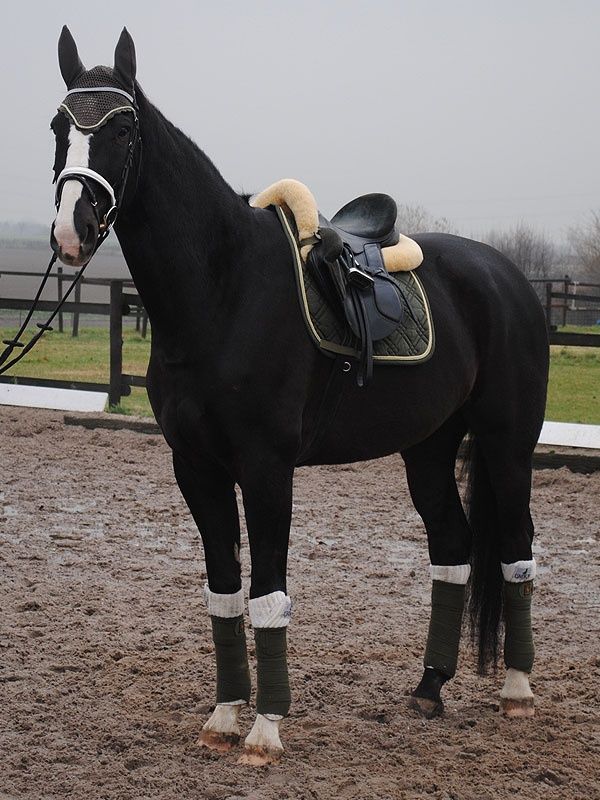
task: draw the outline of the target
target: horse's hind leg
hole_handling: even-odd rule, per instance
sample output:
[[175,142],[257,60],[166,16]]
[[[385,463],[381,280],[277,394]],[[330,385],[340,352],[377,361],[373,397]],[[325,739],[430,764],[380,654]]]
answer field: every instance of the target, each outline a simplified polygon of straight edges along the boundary
[[462,506],[455,478],[455,463],[458,448],[465,434],[467,425],[459,411],[426,440],[401,453],[406,465],[408,484],[413,502],[426,527],[432,578],[431,616],[424,660],[424,671],[422,679],[413,693],[412,706],[427,718],[438,716],[443,710],[441,687],[455,674],[457,663],[466,584],[470,573],[471,532]]
[[233,480],[219,464],[193,465],[180,454],[174,453],[173,458],[176,480],[198,526],[203,540],[208,581],[204,591],[210,616],[217,663],[216,708],[202,729],[199,744],[224,753],[239,742],[240,735],[238,717],[241,708],[249,702],[251,690],[244,625],[244,604],[239,556],[240,538],[239,520]]
[[[481,608],[503,607],[504,627],[504,660],[507,671],[505,684],[502,690],[500,707],[503,714],[510,717],[530,717],[534,715],[534,697],[529,685],[529,675],[533,667],[534,649],[531,620],[531,607],[536,564],[532,554],[532,543],[534,530],[529,508],[531,485],[533,439],[515,428],[510,431],[476,434],[476,446],[481,452],[479,469],[486,470],[489,482],[490,498],[488,502],[495,510],[495,520],[488,519],[488,532],[483,531],[482,519],[477,520],[477,498],[473,498],[473,528],[475,532],[475,550],[472,600]],[[485,617],[491,620],[495,615],[485,611],[480,617],[480,639],[486,624]],[[495,644],[488,635],[488,646],[495,651]],[[480,665],[486,662],[480,645]],[[485,543],[485,536],[495,537],[496,541]],[[498,626],[495,621],[487,624],[492,630]],[[479,541],[483,535],[483,548]]]

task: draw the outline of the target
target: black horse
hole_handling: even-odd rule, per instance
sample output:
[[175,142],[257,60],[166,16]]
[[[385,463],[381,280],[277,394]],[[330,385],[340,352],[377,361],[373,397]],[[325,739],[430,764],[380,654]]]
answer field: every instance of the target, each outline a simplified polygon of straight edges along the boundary
[[[286,660],[286,632],[292,606],[285,587],[294,470],[319,424],[319,409],[333,366],[309,338],[299,306],[289,244],[273,209],[256,209],[229,187],[210,160],[151,104],[137,84],[133,40],[124,29],[115,51],[115,66],[84,70],[71,34],[64,27],[59,44],[59,62],[69,93],[52,123],[56,138],[57,214],[51,244],[65,264],[84,265],[118,211],[115,229],[128,265],[152,323],[152,348],[146,383],[153,411],[172,451],[176,479],[203,539],[208,579],[206,593],[217,657],[217,705],[200,738],[203,744],[224,750],[239,740],[238,711],[250,696],[239,551],[240,533],[235,487],[242,491],[252,563],[249,608],[256,644],[258,685],[256,722],[246,741],[245,760],[263,762],[280,755],[279,725],[290,705]],[[532,716],[533,698],[527,678],[533,663],[530,610],[535,563],[532,557],[533,526],[529,510],[532,455],[543,421],[548,371],[548,344],[542,308],[524,276],[505,257],[484,244],[443,233],[415,236],[425,255],[418,273],[428,295],[436,332],[436,351],[426,363],[409,367],[376,366],[368,388],[347,385],[342,403],[305,464],[331,464],[377,458],[400,451],[405,461],[411,497],[427,529],[432,579],[432,613],[422,679],[414,693],[413,706],[429,717],[442,711],[441,686],[454,674],[467,581],[482,670],[495,659],[500,620],[504,619],[504,659],[508,671],[500,706],[508,716]],[[470,490],[465,512],[457,489],[455,466],[458,448],[469,433]]]

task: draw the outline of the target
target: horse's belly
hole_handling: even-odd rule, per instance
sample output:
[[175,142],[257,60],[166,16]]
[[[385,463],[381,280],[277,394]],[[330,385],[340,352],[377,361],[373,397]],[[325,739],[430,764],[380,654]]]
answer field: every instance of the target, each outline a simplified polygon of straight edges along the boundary
[[336,413],[326,426],[320,428],[326,432],[319,437],[319,443],[304,463],[312,464],[345,463],[382,457],[405,449],[425,439],[435,431],[467,401],[476,377],[476,367],[473,359],[454,359],[448,364],[448,353],[441,353],[425,364],[411,367],[380,367],[375,369],[372,384],[365,389],[353,385],[348,386]]

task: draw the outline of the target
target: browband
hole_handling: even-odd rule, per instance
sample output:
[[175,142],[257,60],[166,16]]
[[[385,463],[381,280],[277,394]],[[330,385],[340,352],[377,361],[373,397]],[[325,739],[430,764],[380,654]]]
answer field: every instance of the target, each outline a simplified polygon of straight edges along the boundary
[[128,99],[135,106],[135,100],[133,96],[121,89],[107,86],[95,87],[77,88],[67,91],[65,98],[73,94],[89,92],[108,92],[121,95]]

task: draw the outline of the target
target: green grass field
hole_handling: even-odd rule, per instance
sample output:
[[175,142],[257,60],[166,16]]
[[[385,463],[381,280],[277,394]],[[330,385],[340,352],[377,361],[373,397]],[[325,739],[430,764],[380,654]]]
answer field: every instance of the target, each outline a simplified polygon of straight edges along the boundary
[[[600,424],[600,348],[552,347],[549,391],[546,418],[550,420]],[[52,332],[42,339],[16,368],[16,374],[21,376],[102,382],[108,382],[109,342],[107,329],[81,329],[78,339],[67,333]],[[123,371],[130,374],[144,375],[149,353],[150,339],[143,340],[133,329],[124,332]],[[134,389],[131,395],[123,399],[118,411],[122,413],[152,416],[145,389]],[[598,328],[571,328],[563,329],[599,333]],[[1,339],[14,335],[12,330],[0,329]]]
[[[109,335],[107,329],[97,328],[80,328],[79,336],[74,339],[69,331],[62,334],[55,331],[45,335],[36,346],[11,372],[19,376],[108,383],[109,377]],[[128,374],[145,375],[150,349],[150,330],[146,340],[133,330],[126,330],[124,331],[123,360],[123,371]],[[152,416],[145,389],[141,388],[132,388],[131,396],[123,398],[121,406],[113,410],[123,413],[147,416]],[[3,340],[14,334],[14,330],[0,329],[0,335]]]

